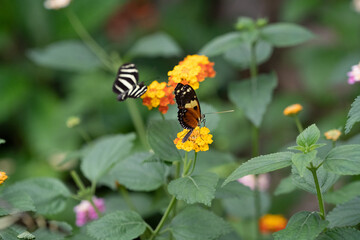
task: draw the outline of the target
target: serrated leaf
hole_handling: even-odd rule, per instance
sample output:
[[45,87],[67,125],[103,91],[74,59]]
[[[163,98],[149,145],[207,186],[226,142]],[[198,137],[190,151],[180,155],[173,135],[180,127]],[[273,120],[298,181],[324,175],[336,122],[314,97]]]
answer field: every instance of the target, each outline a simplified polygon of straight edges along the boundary
[[158,32],[144,37],[135,42],[133,46],[132,46],[127,54],[133,57],[173,57],[180,56],[183,52],[177,43],[167,34],[162,32]]
[[292,158],[292,162],[297,169],[300,176],[301,177],[303,177],[305,172],[306,171],[310,171],[306,168],[309,167],[310,162],[311,162],[315,159],[317,152],[318,151],[312,151],[308,153],[298,153],[293,155]]
[[90,180],[95,181],[99,180],[102,176],[106,175],[115,164],[120,161],[124,159],[129,153],[133,145],[133,142],[135,138],[135,134],[131,133],[132,134],[121,134],[110,136],[103,137],[97,140],[90,146],[89,150],[85,152],[84,158],[82,159],[80,167],[85,176]]
[[151,147],[157,156],[161,159],[167,161],[176,161],[181,160],[182,157],[179,151],[176,147],[173,141],[176,137],[178,132],[182,131],[180,125],[176,120],[161,120],[159,121],[154,121],[149,124],[148,130],[147,134],[149,143]]
[[170,225],[170,228],[176,240],[211,240],[216,239],[221,236],[231,231],[230,227],[223,219],[211,212],[202,208],[195,206],[190,206],[175,216]]
[[358,96],[354,101],[351,106],[351,108],[348,114],[348,117],[345,128],[345,134],[348,134],[352,128],[354,124],[360,121],[360,96]]
[[300,133],[296,139],[296,143],[300,146],[306,149],[309,149],[312,145],[316,144],[316,143],[320,137],[320,132],[316,125],[314,124],[312,124],[312,125],[308,127],[301,133]]
[[0,196],[0,216],[6,216],[4,215],[14,214],[27,211],[34,211],[36,210],[32,199],[28,194],[24,192],[15,191],[11,190],[14,189],[10,186],[3,191]]
[[222,182],[223,181],[219,181],[218,185],[216,188],[216,198],[224,199],[225,198],[240,198],[244,196],[248,196],[253,195],[254,192],[248,187],[236,181],[231,182],[222,187],[221,188]]
[[321,219],[317,212],[313,212],[303,211],[297,213],[291,217],[285,229],[284,229],[273,234],[275,240],[282,240],[303,239],[310,240],[314,239],[326,228],[329,223],[326,221]]
[[211,204],[211,200],[215,197],[215,193],[216,187],[218,181],[218,177],[215,173],[205,172],[200,174],[196,175],[179,178],[174,180],[169,183],[168,188],[169,193],[175,196],[179,200],[183,200],[189,204],[198,203],[202,203],[208,206],[212,205]]
[[141,217],[136,212],[132,211],[117,211],[106,215],[100,219],[95,221],[88,224],[87,229],[87,233],[91,236],[99,240],[131,240],[136,238],[139,236],[145,231],[146,227],[145,223]]
[[[245,41],[239,44],[235,47],[230,49],[225,52],[224,57],[227,61],[236,67],[240,69],[246,69],[250,67],[251,61],[251,45],[250,43]],[[273,51],[273,49],[272,45],[265,41],[259,40],[261,41],[258,41],[255,47],[256,63],[259,64],[263,63],[270,58],[271,55]]]
[[329,227],[337,227],[352,226],[357,225],[360,221],[360,196],[357,197],[345,203],[337,205],[332,211],[328,213],[326,219],[330,222]]
[[345,240],[343,239],[350,240],[356,240],[360,239],[360,231],[356,229],[352,228],[332,228],[334,229],[330,229],[325,232],[320,234],[316,239],[317,240]]
[[330,171],[340,175],[355,175],[360,174],[360,144],[355,144],[353,145],[344,145],[333,148],[328,154],[325,159],[324,164],[324,168]]
[[20,181],[15,184],[10,186],[13,192],[21,192],[25,193],[30,196],[34,203],[37,213],[45,215],[50,215],[58,213],[64,210],[67,200],[71,194],[65,185],[59,180],[54,178],[40,177],[41,178],[36,178]]
[[272,97],[273,91],[277,85],[277,76],[274,74],[270,74],[268,75],[259,75],[257,79],[257,89],[256,94],[253,93],[252,88],[251,79],[246,80],[239,82],[234,82],[230,84],[228,92],[230,100],[239,108],[243,110],[246,116],[254,125],[258,127],[260,126],[268,104],[270,103]]
[[116,164],[110,171],[108,175],[101,180],[101,183],[104,183],[109,186],[115,188],[115,182],[117,181],[129,189],[135,191],[150,191],[154,190],[158,188],[165,183],[165,172],[166,168],[163,163],[155,159],[152,153],[146,152],[141,153],[136,153],[128,157],[124,160]]
[[360,181],[356,181],[344,186],[340,189],[333,192],[329,192],[324,195],[324,199],[327,203],[338,204],[346,202],[352,199],[357,196],[360,196]]
[[242,36],[241,33],[237,32],[230,32],[217,37],[213,39],[204,46],[199,52],[200,55],[205,55],[209,57],[217,56],[218,55],[222,54],[229,49],[233,48],[243,42]]
[[[314,194],[316,194],[316,189],[313,176],[310,170],[305,171],[303,177],[300,176],[296,168],[293,165],[292,170],[292,178],[293,184],[299,188]],[[317,171],[317,175],[320,187],[321,192],[324,193],[338,180],[339,176],[339,175],[329,172],[322,166],[320,166]],[[321,159],[317,158],[314,161],[314,165],[319,165],[321,161]]]
[[51,231],[45,228],[38,228],[37,230],[32,233],[36,238],[34,239],[39,240],[49,240],[47,239],[56,240],[64,240],[65,238],[65,237],[62,233],[54,231]]
[[273,24],[266,26],[260,30],[260,34],[261,38],[267,41],[277,47],[285,47],[294,46],[305,42],[313,38],[313,34],[309,31],[301,26],[289,23],[277,23]]
[[61,70],[76,71],[85,71],[92,70],[96,68],[101,66],[101,62],[99,60],[82,42],[75,40],[68,40],[54,43],[48,46],[44,49],[35,49],[28,51],[28,57],[32,60],[37,64],[43,66]]
[[17,238],[21,239],[32,240],[30,239],[35,239],[36,237],[34,235],[27,231],[26,231],[22,233],[17,236]]
[[282,194],[286,194],[291,192],[295,190],[296,188],[296,187],[293,182],[292,177],[291,175],[281,180],[280,184],[277,187],[274,192],[274,195],[277,196]]
[[238,179],[244,176],[252,174],[259,174],[269,172],[283,168],[292,165],[291,158],[294,153],[290,152],[278,152],[280,153],[275,153],[261,156],[253,158],[248,161],[244,163],[233,172],[224,182],[223,186],[230,182]]

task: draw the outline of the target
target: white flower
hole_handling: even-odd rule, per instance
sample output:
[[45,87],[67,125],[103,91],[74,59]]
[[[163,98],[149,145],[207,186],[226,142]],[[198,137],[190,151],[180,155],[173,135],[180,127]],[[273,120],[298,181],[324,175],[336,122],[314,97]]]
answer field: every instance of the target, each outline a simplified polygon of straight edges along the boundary
[[46,0],[44,3],[44,7],[48,9],[53,9],[58,10],[56,9],[64,8],[68,6],[70,4],[71,0]]
[[360,0],[353,0],[353,4],[355,11],[359,12],[360,14]]

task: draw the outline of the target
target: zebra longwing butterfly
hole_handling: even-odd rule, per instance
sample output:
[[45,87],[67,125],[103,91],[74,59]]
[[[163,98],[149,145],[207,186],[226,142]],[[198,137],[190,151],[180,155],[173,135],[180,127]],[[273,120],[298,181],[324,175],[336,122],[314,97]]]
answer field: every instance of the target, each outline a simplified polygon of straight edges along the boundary
[[138,82],[138,71],[134,63],[127,63],[120,66],[120,67],[118,71],[117,77],[113,85],[113,92],[119,95],[117,97],[118,101],[123,101],[129,97],[132,98],[137,98],[141,96],[147,91],[147,87],[143,82],[139,83]]
[[185,85],[178,83],[174,91],[175,97],[176,102],[178,106],[178,119],[180,124],[184,129],[188,129],[189,131],[185,136],[182,141],[183,143],[187,141],[194,129],[198,126],[205,120],[204,116],[201,112],[200,105],[195,92],[193,88],[189,85]]

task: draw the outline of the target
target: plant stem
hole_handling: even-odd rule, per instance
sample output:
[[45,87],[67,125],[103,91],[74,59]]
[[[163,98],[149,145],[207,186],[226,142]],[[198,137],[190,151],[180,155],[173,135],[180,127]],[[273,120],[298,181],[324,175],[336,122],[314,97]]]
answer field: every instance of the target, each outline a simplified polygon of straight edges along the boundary
[[257,72],[256,47],[256,41],[255,41],[251,43],[250,47],[251,55],[250,70],[251,78],[252,94],[254,98],[257,96]]
[[256,128],[256,126],[252,124],[252,157],[256,157],[259,156],[259,130],[257,126]]
[[72,170],[71,173],[70,173],[75,183],[78,187],[81,190],[79,191],[84,191],[85,189],[85,187],[79,176],[76,172],[77,171]]
[[[175,174],[174,179],[175,179],[179,178],[180,174],[180,163],[181,162],[177,161],[173,163],[175,166]],[[175,202],[174,205],[173,213],[173,217],[175,217],[177,212],[177,202]]]
[[299,132],[300,134],[303,130],[303,128],[301,123],[297,114],[294,116],[295,122],[296,124]]
[[102,216],[101,212],[100,211],[96,205],[95,204],[91,196],[89,199],[89,201],[97,214],[99,218]]
[[195,152],[194,160],[192,164],[192,168],[190,172],[191,173],[186,174],[190,176],[193,172],[195,168],[197,157],[197,152]]
[[67,9],[66,13],[69,20],[74,29],[83,41],[94,53],[109,71],[113,73],[114,69],[109,56],[103,49],[102,47],[98,45],[96,41],[90,35],[77,17],[71,10]]
[[129,112],[132,119],[141,142],[146,149],[150,149],[146,136],[147,136],[145,129],[145,126],[143,120],[137,107],[134,99],[128,99],[124,102],[126,102],[128,109]]
[[318,202],[319,204],[320,216],[324,221],[325,219],[325,213],[324,202],[323,200],[321,191],[320,186],[318,181],[317,172],[317,168],[314,167],[312,163],[310,163],[311,168],[308,168],[311,172],[313,176],[315,185],[316,187]]
[[176,202],[176,200],[175,196],[173,196],[164,214],[156,228],[150,238],[150,240],[153,240],[157,235],[163,226],[169,214],[174,206]]
[[130,209],[134,211],[138,211],[137,210],[130,197],[127,190],[123,185],[119,184],[119,187],[118,187],[122,196]]

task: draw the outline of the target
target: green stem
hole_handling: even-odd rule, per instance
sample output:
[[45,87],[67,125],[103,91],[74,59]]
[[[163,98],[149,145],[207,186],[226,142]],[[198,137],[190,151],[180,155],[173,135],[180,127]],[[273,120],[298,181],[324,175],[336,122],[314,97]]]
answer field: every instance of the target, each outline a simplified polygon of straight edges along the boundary
[[250,69],[251,78],[252,94],[254,98],[257,96],[257,68],[256,51],[256,41],[254,41],[253,43],[252,41],[250,48],[251,52]]
[[91,141],[91,137],[89,135],[83,128],[80,127],[78,128],[77,129],[78,132],[86,143],[90,143]]
[[[90,48],[99,59],[110,72],[114,72],[114,68],[111,62],[110,57],[97,43],[91,36],[87,31],[75,14],[69,9],[68,8],[66,12],[69,20],[74,29],[87,46]],[[117,70],[116,68],[115,71]]]
[[147,136],[145,129],[145,126],[142,118],[134,100],[135,99],[127,99],[126,102],[128,109],[129,112],[132,119],[141,142],[146,149],[150,149],[146,136]]
[[303,128],[299,118],[297,114],[294,116],[294,117],[296,125],[298,129],[298,130],[300,134],[303,130]]
[[332,141],[332,148],[335,148],[336,146],[336,141]]
[[[175,174],[174,179],[175,179],[179,178],[180,174],[180,163],[179,161],[175,161],[173,164],[175,165]],[[177,212],[177,202],[175,202],[173,212],[173,217],[175,217]]]
[[81,180],[79,176],[76,172],[77,171],[72,170],[71,173],[70,173],[75,183],[78,187],[81,190],[79,191],[83,191],[85,190],[85,186]]
[[95,204],[91,196],[89,199],[89,201],[93,207],[99,218],[102,216],[101,212],[100,211],[96,205]]
[[126,203],[131,210],[136,211],[137,211],[137,210],[131,199],[127,190],[123,185],[119,184],[119,190]]
[[324,202],[323,200],[321,191],[317,175],[317,168],[314,167],[312,163],[310,163],[311,168],[308,168],[311,172],[313,176],[314,181],[316,188],[317,195],[319,206],[320,213],[320,217],[324,220],[325,220],[325,213]]
[[258,127],[257,127],[254,125],[252,125],[252,157],[256,157],[259,156],[259,131]]
[[192,168],[190,172],[191,173],[186,174],[189,176],[192,174],[195,168],[197,157],[197,152],[195,152],[194,160],[192,164]]
[[176,202],[176,200],[175,196],[173,196],[164,214],[156,228],[150,238],[150,240],[153,240],[157,235],[163,226],[169,214],[174,206]]

